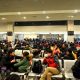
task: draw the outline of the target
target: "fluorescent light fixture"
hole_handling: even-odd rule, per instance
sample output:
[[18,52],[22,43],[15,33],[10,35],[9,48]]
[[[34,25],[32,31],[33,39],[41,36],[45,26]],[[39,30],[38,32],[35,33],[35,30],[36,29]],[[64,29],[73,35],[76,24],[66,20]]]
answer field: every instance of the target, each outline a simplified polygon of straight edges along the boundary
[[24,16],[23,19],[24,19],[28,18]]
[[46,11],[42,11],[43,14],[46,14]]
[[16,13],[19,15],[21,15],[21,12]]
[[0,19],[5,20],[7,19],[4,17]]
[[68,16],[69,18],[73,18],[75,16]]
[[51,17],[47,16],[46,15],[46,19],[49,19]]
[[74,13],[77,13],[78,11],[79,10],[74,10]]

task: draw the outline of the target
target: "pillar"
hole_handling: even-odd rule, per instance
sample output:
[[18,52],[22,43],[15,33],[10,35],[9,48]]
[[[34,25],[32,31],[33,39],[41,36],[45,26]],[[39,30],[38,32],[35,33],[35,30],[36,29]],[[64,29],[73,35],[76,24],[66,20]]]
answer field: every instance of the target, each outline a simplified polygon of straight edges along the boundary
[[72,20],[68,20],[68,26],[67,30],[68,28],[67,33],[67,41],[70,42],[74,42],[74,21]]
[[13,40],[13,35],[14,30],[13,26],[14,28],[13,23],[8,23],[7,28],[7,38],[8,42],[12,42]]

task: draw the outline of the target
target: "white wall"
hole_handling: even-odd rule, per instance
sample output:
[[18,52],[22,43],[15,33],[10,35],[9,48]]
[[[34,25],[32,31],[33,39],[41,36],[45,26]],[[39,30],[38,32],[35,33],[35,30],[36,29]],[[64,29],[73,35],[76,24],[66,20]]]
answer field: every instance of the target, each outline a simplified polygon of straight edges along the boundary
[[[59,26],[14,26],[14,33],[15,32],[26,32],[30,34],[37,33],[44,34],[48,33],[47,34],[51,33],[54,34],[64,34],[64,38],[66,42],[67,38],[67,30],[68,30],[67,26],[63,26],[59,25],[61,26],[57,25]],[[4,23],[0,22],[0,32],[2,32],[13,31],[13,23]],[[80,25],[74,25],[74,33],[76,34],[80,34]]]
[[[64,41],[67,41],[67,26],[15,26],[14,28],[14,32],[23,32],[23,33],[27,32],[28,35],[28,33],[31,34],[29,33],[34,34],[51,34],[49,33],[54,34],[64,34]],[[36,37],[36,36],[35,35],[35,37]]]
[[[15,26],[14,29],[14,32],[67,32],[67,26]],[[1,23],[0,21],[0,32],[4,32],[11,31],[13,30],[13,23]],[[74,32],[79,32],[80,34],[80,25],[74,25]]]
[[80,34],[80,25],[76,25],[75,24],[74,29],[75,34]]
[[0,23],[0,32],[2,32],[13,31],[13,23]]
[[59,32],[62,32],[67,31],[67,26],[15,26],[14,28],[14,32],[57,32],[55,31]]

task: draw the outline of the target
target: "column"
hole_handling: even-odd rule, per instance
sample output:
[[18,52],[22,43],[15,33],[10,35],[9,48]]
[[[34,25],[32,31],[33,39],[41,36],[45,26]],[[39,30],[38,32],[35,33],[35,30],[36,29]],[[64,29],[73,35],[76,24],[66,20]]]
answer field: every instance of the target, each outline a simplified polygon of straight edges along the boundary
[[14,28],[13,23],[8,23],[7,28],[7,38],[8,42],[12,42],[13,40],[13,33],[14,31],[13,26]]
[[67,40],[69,42],[74,42],[74,21],[72,20],[68,20],[68,26],[67,35],[68,33]]

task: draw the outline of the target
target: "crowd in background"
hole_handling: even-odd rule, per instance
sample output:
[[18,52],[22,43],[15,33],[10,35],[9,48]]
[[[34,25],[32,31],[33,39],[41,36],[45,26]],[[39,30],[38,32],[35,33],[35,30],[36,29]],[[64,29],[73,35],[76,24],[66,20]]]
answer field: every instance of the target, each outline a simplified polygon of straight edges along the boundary
[[11,48],[12,49],[15,51],[16,49],[23,50],[30,50],[30,51],[34,49],[37,50],[32,54],[37,54],[41,53],[41,50],[44,50],[44,54],[45,53],[51,49],[53,52],[54,53],[60,58],[62,57],[66,59],[68,58],[71,59],[75,59],[80,56],[80,51],[79,49],[78,51],[76,45],[77,47],[78,43],[66,42],[65,42],[62,40],[55,40],[51,39],[47,40],[43,39],[24,39],[23,41],[17,40],[14,41],[16,42],[8,42],[7,40],[1,41],[0,42],[0,57],[5,54],[8,54],[8,52]]
[[[17,40],[14,41],[16,42],[8,42],[7,40],[1,41],[0,42],[0,66],[4,65],[1,63],[5,62],[4,63],[6,62],[2,59],[6,57],[4,56],[7,56],[6,60],[7,62],[9,58],[12,59],[14,58],[14,57],[12,58],[11,56],[15,54],[15,50],[17,49],[22,50],[30,50],[30,51],[33,55],[33,57],[39,57],[37,58],[42,57],[44,57],[45,53],[46,55],[51,49],[52,51],[52,53],[58,56],[59,59],[63,58],[64,59],[69,59],[73,60],[78,58],[80,55],[80,50],[77,50],[76,45],[76,43],[69,42],[65,42],[62,40],[55,40],[51,39],[47,40],[43,39],[24,39],[23,41]],[[19,59],[17,58],[20,58],[22,59],[22,57],[18,56],[16,57],[15,58]],[[42,56],[42,49],[43,51],[44,54]],[[11,62],[15,63],[17,62],[13,61]],[[10,54],[13,53],[14,52],[14,54]],[[7,65],[7,66],[11,67],[8,65]]]

